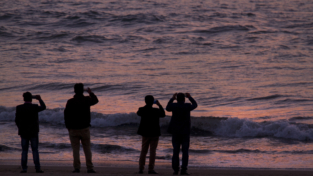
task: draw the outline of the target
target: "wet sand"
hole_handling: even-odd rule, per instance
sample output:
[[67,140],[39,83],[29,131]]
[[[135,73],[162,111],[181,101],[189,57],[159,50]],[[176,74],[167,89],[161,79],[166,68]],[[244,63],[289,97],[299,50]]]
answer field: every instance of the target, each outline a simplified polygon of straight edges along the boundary
[[[42,169],[45,172],[41,174],[35,172],[33,163],[29,159],[29,166],[27,174],[18,173],[22,170],[18,160],[0,160],[0,176],[11,175],[15,175],[19,174],[24,175],[56,175],[60,176],[75,175],[121,175],[119,176],[128,175],[148,175],[146,169],[143,174],[137,174],[138,168],[135,162],[131,162],[125,161],[126,162],[107,161],[99,163],[95,163],[95,171],[98,173],[92,174],[88,174],[86,168],[83,162],[82,164],[81,173],[70,173],[73,169],[70,161],[41,161]],[[189,174],[196,176],[204,175],[217,176],[299,176],[313,176],[313,170],[309,169],[255,169],[233,168],[218,168],[190,167],[188,170]],[[155,170],[160,174],[157,175],[172,175],[173,173],[171,168],[170,163],[159,163],[155,166]]]

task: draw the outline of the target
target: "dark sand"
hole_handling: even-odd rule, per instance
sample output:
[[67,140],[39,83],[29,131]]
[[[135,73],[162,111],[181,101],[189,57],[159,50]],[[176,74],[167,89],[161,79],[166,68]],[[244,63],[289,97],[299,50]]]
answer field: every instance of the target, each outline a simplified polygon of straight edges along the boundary
[[[71,165],[71,161],[41,161],[42,169],[45,172],[40,174],[35,172],[34,166],[31,160],[29,160],[29,166],[27,174],[18,173],[22,170],[18,160],[0,160],[0,176],[11,175],[52,175],[64,176],[71,175],[115,175],[113,176],[122,175],[148,175],[146,169],[143,174],[139,174],[135,173],[138,171],[137,163],[133,162],[122,162],[108,161],[99,163],[95,163],[96,174],[88,174],[84,163],[82,163],[82,168],[80,173],[70,173],[74,169]],[[207,175],[214,176],[313,176],[313,169],[254,169],[232,168],[215,168],[193,167],[189,167],[188,172],[193,176]],[[159,174],[157,175],[172,175],[173,173],[171,168],[170,163],[157,163],[155,169]]]

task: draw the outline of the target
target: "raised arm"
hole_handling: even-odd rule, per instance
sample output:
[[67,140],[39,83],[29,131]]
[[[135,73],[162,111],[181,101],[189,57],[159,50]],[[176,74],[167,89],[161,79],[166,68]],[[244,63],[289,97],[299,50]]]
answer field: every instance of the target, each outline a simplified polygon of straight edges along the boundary
[[36,95],[36,99],[39,101],[40,105],[38,108],[38,112],[42,111],[46,109],[46,106],[43,100],[42,100],[40,95]]
[[186,97],[188,98],[191,103],[190,111],[191,111],[197,108],[197,106],[198,106],[196,101],[193,99],[189,93],[186,93]]
[[166,107],[166,110],[170,112],[173,110],[173,102],[176,98],[177,94],[176,92],[171,99],[169,101]]
[[92,106],[98,103],[99,101],[96,95],[92,92],[90,88],[88,88],[87,91],[89,94],[91,98],[90,106]]
[[165,113],[164,109],[161,104],[160,104],[158,100],[157,101],[156,103],[159,107],[159,115],[158,113],[159,117],[163,118],[164,116],[165,118]]

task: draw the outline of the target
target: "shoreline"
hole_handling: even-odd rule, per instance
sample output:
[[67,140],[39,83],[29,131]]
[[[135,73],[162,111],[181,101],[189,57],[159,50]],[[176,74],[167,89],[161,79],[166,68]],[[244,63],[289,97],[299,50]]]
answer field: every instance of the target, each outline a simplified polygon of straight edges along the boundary
[[[313,170],[309,171],[301,170],[278,170],[274,169],[270,170],[266,170],[260,169],[261,170],[249,169],[224,169],[218,168],[220,169],[212,168],[189,168],[188,173],[194,176],[210,175],[219,176],[255,176],[253,175],[262,176],[295,176],[293,175],[309,176],[313,175]],[[147,175],[147,170],[144,170],[144,174],[138,174],[137,167],[130,167],[112,166],[110,167],[107,166],[103,167],[96,167],[94,168],[97,173],[91,175],[119,175],[119,176],[124,175]],[[73,166],[42,166],[43,173],[38,174],[41,175],[53,175],[64,176],[73,174],[74,175],[90,175],[87,171],[86,167],[82,167],[80,173],[72,174]],[[21,168],[20,166],[12,165],[4,165],[0,164],[0,174],[3,176],[20,174]],[[173,175],[173,169],[169,168],[160,167],[156,166],[155,171],[159,173],[158,175]],[[35,168],[30,166],[28,169],[27,175],[39,175],[35,172]]]
[[[188,166],[188,170],[192,171],[201,170],[208,170],[231,171],[285,171],[289,171],[310,172],[313,176],[313,168],[260,168],[238,167],[224,167],[202,166],[196,166],[190,165],[192,166]],[[106,168],[122,168],[134,170],[135,173],[138,168],[138,162],[130,161],[94,161],[93,163],[95,168]],[[73,169],[72,164],[73,160],[41,160],[40,162],[42,168],[59,168],[57,167],[66,168],[69,170]],[[2,173],[3,167],[7,166],[11,168],[12,167],[21,169],[20,160],[14,159],[0,159],[0,173]],[[171,162],[165,163],[161,162],[155,164],[155,170],[160,170],[168,172],[172,172]],[[32,159],[28,159],[28,168],[34,170],[34,164]],[[86,170],[84,158],[81,161],[81,166],[82,170]],[[147,168],[148,161],[147,159],[145,168]]]

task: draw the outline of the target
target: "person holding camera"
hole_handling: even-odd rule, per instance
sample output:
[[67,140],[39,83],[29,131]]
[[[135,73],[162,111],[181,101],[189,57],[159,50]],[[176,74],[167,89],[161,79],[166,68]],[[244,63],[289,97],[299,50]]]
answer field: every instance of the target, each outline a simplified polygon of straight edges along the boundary
[[[158,173],[154,171],[156,152],[157,144],[158,146],[159,137],[161,134],[159,122],[159,118],[165,117],[165,112],[162,106],[159,102],[158,100],[154,100],[154,97],[151,95],[146,95],[145,100],[146,106],[142,107],[141,106],[137,112],[137,116],[141,116],[141,119],[137,133],[142,136],[142,147],[139,162],[139,173],[142,174],[144,169],[146,157],[149,148],[150,146],[150,150],[149,165],[148,174],[158,174]],[[153,108],[153,107],[154,102],[160,108]]]
[[[22,152],[21,161],[22,169],[21,173],[26,173],[27,171],[27,163],[29,143],[30,140],[32,151],[34,164],[35,164],[36,173],[44,173],[41,169],[38,150],[39,138],[38,134],[39,132],[39,123],[38,112],[42,111],[46,109],[46,105],[45,104],[41,98],[41,96],[39,95],[31,96],[33,95],[29,92],[24,92],[23,96],[25,103],[16,107],[16,113],[15,122],[18,128],[18,135],[20,135],[21,139]],[[39,107],[37,104],[32,104],[32,99],[36,99],[39,101],[40,105]]]
[[89,96],[83,96],[84,89],[84,85],[82,83],[78,83],[74,87],[74,91],[75,93],[74,97],[68,100],[64,111],[64,115],[65,125],[68,130],[71,144],[73,151],[73,156],[74,160],[73,163],[74,169],[73,173],[79,173],[81,166],[79,149],[80,151],[80,141],[81,141],[85,155],[87,169],[87,173],[96,173],[93,168],[91,148],[90,135],[90,131],[89,129],[91,120],[90,111],[90,107],[98,103],[99,102],[97,96],[92,92],[90,88],[86,90],[89,94]]
[[[189,157],[190,134],[191,128],[191,123],[190,112],[197,108],[197,104],[195,100],[191,96],[189,93],[184,94],[182,93],[175,93],[168,103],[166,109],[167,111],[172,112],[172,116],[169,124],[168,131],[172,136],[173,153],[172,160],[172,167],[174,171],[173,175],[178,175],[179,169],[179,158],[180,146],[182,146],[182,162],[181,171],[180,175],[190,175],[187,173],[187,169]],[[191,103],[185,103],[185,95],[189,99]],[[173,103],[175,99],[177,99],[177,103]]]

